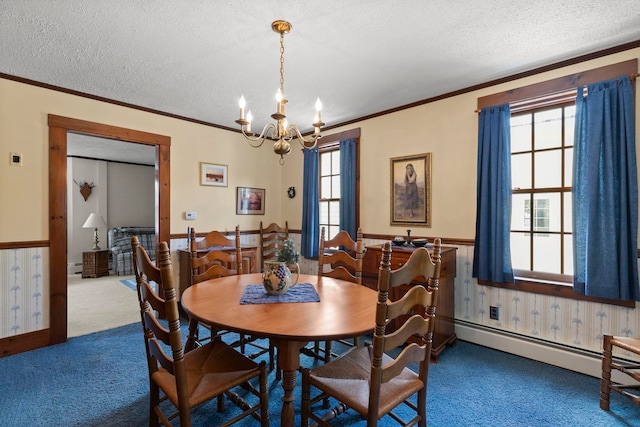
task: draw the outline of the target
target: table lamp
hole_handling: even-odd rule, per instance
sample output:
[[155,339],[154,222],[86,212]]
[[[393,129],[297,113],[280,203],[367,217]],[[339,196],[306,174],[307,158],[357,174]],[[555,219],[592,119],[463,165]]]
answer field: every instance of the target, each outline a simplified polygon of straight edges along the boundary
[[107,225],[102,215],[95,213],[91,213],[90,215],[83,225],[83,228],[94,228],[94,238],[93,242],[94,244],[92,250],[100,250],[100,247],[98,245],[99,240],[98,237],[98,228],[106,228]]

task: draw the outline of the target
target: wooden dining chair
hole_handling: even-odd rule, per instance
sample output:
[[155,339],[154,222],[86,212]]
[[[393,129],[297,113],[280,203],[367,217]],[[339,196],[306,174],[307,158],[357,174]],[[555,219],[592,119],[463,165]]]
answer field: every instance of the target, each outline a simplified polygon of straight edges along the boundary
[[[258,364],[219,340],[214,340],[185,354],[183,347],[177,298],[175,289],[169,248],[166,242],[160,242],[157,254],[159,268],[153,264],[146,251],[134,235],[132,241],[134,271],[136,278],[149,377],[150,393],[149,426],[158,426],[159,422],[166,427],[172,426],[172,420],[178,416],[181,427],[191,426],[191,410],[197,406],[218,397],[218,411],[224,410],[224,395],[243,411],[223,425],[229,425],[250,415],[260,421],[261,426],[269,426],[267,375],[265,362]],[[252,405],[234,391],[237,387],[250,392],[256,401]],[[175,410],[167,413],[167,400],[171,402]],[[258,381],[258,390],[253,384]]]
[[[628,352],[636,357],[640,356],[640,338],[621,336],[613,336],[605,333],[603,340],[602,375],[600,389],[600,408],[608,411],[610,408],[610,392],[613,390],[630,399],[636,404],[640,404],[640,362],[633,362],[621,360],[620,358],[614,358],[613,352],[616,350]],[[615,381],[612,377],[612,373],[617,371],[627,376],[618,378],[621,381]],[[622,382],[624,378],[627,380]]]
[[278,252],[283,246],[285,240],[289,237],[288,232],[288,223],[286,220],[283,228],[276,223],[272,223],[264,229],[262,221],[260,223],[260,242],[261,266],[261,271],[265,272],[265,262],[270,261],[275,261],[277,258]]
[[[431,255],[425,247],[416,249],[405,264],[400,269],[391,271],[391,247],[389,242],[384,243],[378,281],[378,293],[373,344],[354,348],[334,360],[313,369],[304,368],[302,372],[302,425],[307,426],[310,418],[322,426],[329,426],[327,422],[350,408],[359,413],[367,422],[367,427],[377,427],[379,419],[389,416],[405,427],[415,425],[426,427],[426,410],[428,371],[434,327],[441,263],[441,240],[436,238]],[[399,300],[392,302],[388,299],[390,288],[411,284],[415,278],[427,279],[427,287],[420,285],[411,285],[411,289]],[[312,405],[330,397],[336,399],[340,403],[322,417],[312,411]],[[410,420],[402,420],[395,408],[404,403],[415,413]],[[404,319],[404,324],[393,333],[386,333],[387,323],[396,318]],[[404,345],[397,357],[393,358],[386,353]],[[315,397],[311,396],[312,387],[320,391]],[[409,368],[409,364],[417,364],[417,372]],[[414,395],[417,400],[408,400]],[[409,337],[413,342],[407,344]]]
[[[189,229],[189,243],[191,255],[191,285],[208,280],[243,273],[242,251],[241,247],[239,226],[235,227],[235,239],[229,239],[223,234],[217,230],[210,231],[202,240],[196,240],[196,233],[194,228]],[[241,352],[246,354],[247,345],[258,350],[247,355],[253,360],[265,353],[269,353],[269,369],[273,369],[275,365],[275,347],[271,344],[265,346],[257,343],[257,339],[240,333],[238,342],[231,345],[240,348]],[[210,337],[199,337],[200,326],[210,330],[210,326],[190,319],[189,334],[194,337],[196,345],[200,345],[210,339],[228,333],[228,331],[211,331]],[[220,249],[235,247],[235,253],[231,254]],[[203,250],[208,252],[202,254]]]
[[[325,241],[325,228],[322,226],[318,260],[318,276],[325,276],[350,281],[355,283],[362,284],[362,278],[363,260],[365,251],[363,243],[363,238],[362,231],[359,227],[356,234],[356,241],[352,240],[348,232],[344,230],[339,231],[338,234],[331,239]],[[326,341],[322,349],[319,343],[315,343],[312,349],[304,348],[305,354],[324,361],[326,363],[332,358],[332,342]],[[359,346],[359,338],[355,337],[352,342],[345,340],[340,340],[340,343],[349,346]]]

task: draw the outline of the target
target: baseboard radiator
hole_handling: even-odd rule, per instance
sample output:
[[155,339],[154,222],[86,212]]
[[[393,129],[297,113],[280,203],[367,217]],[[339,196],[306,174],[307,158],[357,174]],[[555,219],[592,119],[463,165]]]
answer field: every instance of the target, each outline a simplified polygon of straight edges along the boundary
[[458,339],[498,350],[559,367],[599,378],[601,377],[601,354],[558,344],[542,340],[467,322],[462,320],[456,320],[455,330]]

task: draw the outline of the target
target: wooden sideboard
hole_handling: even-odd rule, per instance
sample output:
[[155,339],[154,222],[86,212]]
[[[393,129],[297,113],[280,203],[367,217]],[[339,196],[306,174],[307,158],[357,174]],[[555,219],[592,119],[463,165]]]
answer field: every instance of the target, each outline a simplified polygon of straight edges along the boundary
[[[178,249],[179,263],[179,286],[179,297],[191,284],[191,253],[186,249]],[[258,272],[257,255],[257,247],[253,246],[241,246],[243,262],[243,273],[254,273]],[[213,247],[205,250],[198,251],[198,256],[202,256],[211,250],[216,249],[229,253],[235,253],[235,247]],[[228,266],[230,268],[235,268],[234,266]]]
[[[454,281],[456,274],[456,247],[442,247],[441,256],[441,273],[439,283],[438,301],[436,311],[436,320],[432,346],[432,358],[436,363],[439,356],[448,345],[455,345],[456,337],[454,323],[455,314],[454,309]],[[366,251],[363,262],[363,284],[377,291],[378,272],[382,256],[382,245],[366,246]],[[416,248],[412,246],[392,246],[391,261],[391,270],[399,269],[405,263]],[[390,290],[390,299],[395,301],[403,296],[410,287],[402,286]],[[390,326],[394,331],[398,326],[393,322]]]

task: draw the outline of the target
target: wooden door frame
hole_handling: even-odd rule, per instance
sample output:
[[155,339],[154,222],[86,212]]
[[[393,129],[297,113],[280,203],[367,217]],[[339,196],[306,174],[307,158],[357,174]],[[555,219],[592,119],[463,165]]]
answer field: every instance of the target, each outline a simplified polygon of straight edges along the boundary
[[48,118],[49,132],[49,225],[50,258],[49,269],[50,286],[49,299],[50,318],[49,325],[49,345],[65,342],[67,338],[67,219],[67,133],[70,132],[130,142],[150,145],[155,147],[155,182],[156,188],[155,213],[156,246],[160,241],[170,242],[170,153],[171,137],[92,122],[49,114]]

